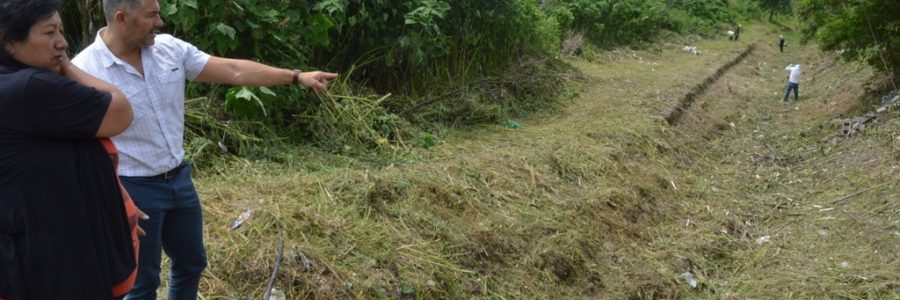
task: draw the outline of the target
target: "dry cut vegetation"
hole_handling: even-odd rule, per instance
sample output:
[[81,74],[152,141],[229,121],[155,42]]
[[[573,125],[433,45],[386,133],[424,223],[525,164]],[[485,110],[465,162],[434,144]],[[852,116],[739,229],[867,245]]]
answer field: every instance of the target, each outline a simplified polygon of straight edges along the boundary
[[[585,75],[577,85],[581,95],[555,115],[519,119],[525,128],[515,129],[499,125],[452,133],[437,147],[415,150],[388,159],[361,159],[298,148],[294,159],[284,164],[236,161],[202,170],[196,183],[203,199],[210,266],[202,282],[203,299],[254,299],[263,295],[275,263],[278,240],[284,241],[284,259],[273,285],[292,299],[409,298],[436,299],[481,298],[520,299],[795,298],[895,299],[898,295],[900,179],[900,111],[889,112],[861,136],[822,140],[836,131],[828,125],[832,116],[857,113],[872,71],[863,66],[841,62],[808,46],[782,55],[774,52],[768,27],[748,25],[741,42],[685,40],[642,51],[622,49],[598,53],[596,61],[570,60]],[[678,126],[669,126],[663,117],[700,81],[747,48],[748,43],[758,43],[757,50],[699,95]],[[802,62],[806,68],[800,103],[782,104],[784,64]],[[232,220],[249,209],[253,214],[239,229],[229,229]],[[679,52],[685,42],[704,50],[699,57]],[[689,271],[699,284],[693,289],[681,275]]]

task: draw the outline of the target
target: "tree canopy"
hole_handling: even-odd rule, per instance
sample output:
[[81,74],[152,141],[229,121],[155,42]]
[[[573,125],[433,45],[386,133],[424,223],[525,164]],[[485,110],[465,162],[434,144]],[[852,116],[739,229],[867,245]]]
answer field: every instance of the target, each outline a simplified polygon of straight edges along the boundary
[[887,0],[800,0],[796,5],[798,15],[805,24],[803,31],[805,38],[815,40],[824,51],[840,51],[846,59],[861,59],[878,69],[885,72],[893,78],[900,65],[900,20],[900,1]]

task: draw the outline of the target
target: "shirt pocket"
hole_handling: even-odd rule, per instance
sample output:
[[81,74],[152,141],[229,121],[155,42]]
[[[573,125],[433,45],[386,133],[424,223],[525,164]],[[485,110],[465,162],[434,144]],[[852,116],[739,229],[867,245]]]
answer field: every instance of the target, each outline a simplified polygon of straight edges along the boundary
[[186,78],[183,67],[179,66],[163,65],[157,77],[157,81],[160,88],[159,90],[160,96],[166,98],[161,100],[165,102],[177,100],[178,96],[184,91]]
[[165,84],[173,82],[181,82],[185,81],[185,77],[183,68],[179,66],[169,65],[163,65],[158,75],[158,79],[160,83]]

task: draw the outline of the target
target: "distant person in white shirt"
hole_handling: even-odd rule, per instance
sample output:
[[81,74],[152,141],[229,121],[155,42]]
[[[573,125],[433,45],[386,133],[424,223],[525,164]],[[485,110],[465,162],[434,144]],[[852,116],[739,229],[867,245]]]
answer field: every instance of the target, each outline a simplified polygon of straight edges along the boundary
[[783,102],[787,102],[789,96],[791,91],[794,90],[794,100],[797,101],[799,96],[799,87],[801,71],[801,66],[798,64],[793,64],[787,66],[785,70],[790,72],[790,75]]
[[162,248],[171,259],[170,279],[168,285],[168,299],[196,299],[200,277],[207,264],[202,235],[202,218],[200,202],[191,179],[191,167],[184,159],[183,139],[184,127],[184,98],[185,80],[247,86],[268,86],[284,84],[298,84],[320,91],[338,74],[277,68],[246,60],[239,60],[210,56],[189,43],[165,34],[157,34],[163,23],[160,17],[160,7],[157,0],[103,0],[103,7],[108,27],[100,29],[95,41],[71,62],[91,74],[119,88],[130,100],[134,113],[134,122],[125,132],[113,139],[119,150],[119,174],[123,184],[139,208],[149,215],[150,219],[139,222],[148,235],[141,237],[137,280],[127,299],[157,299],[156,291],[160,284],[160,265]]

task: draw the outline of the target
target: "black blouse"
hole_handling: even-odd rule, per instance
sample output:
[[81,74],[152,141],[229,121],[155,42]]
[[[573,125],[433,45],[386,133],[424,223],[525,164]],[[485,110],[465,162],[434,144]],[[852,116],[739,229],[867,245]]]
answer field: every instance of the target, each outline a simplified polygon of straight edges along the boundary
[[48,71],[0,65],[0,296],[11,300],[34,299],[112,299],[112,286],[127,278],[136,265],[125,209],[111,160],[95,136],[111,100],[110,94],[85,86]]

